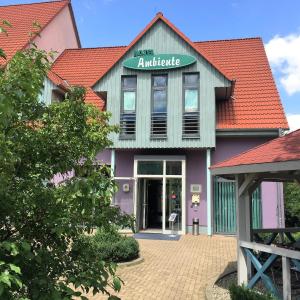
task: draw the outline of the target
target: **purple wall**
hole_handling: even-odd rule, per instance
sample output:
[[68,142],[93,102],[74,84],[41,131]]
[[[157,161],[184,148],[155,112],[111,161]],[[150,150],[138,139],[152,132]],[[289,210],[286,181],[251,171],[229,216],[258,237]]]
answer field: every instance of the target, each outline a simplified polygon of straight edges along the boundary
[[98,153],[96,157],[96,160],[102,163],[110,165],[111,159],[111,150],[107,149],[103,151]]
[[[193,151],[187,151],[186,154],[186,201],[187,205],[186,209],[187,215],[187,225],[191,227],[193,218],[199,218],[199,222],[200,226],[207,226],[207,209],[206,186],[206,150],[195,150]],[[190,184],[201,184],[202,188],[202,191],[200,195],[200,206],[197,208],[191,208],[192,203],[191,199],[193,194],[190,191]]]
[[217,138],[216,143],[216,148],[212,153],[212,164],[214,164],[230,158],[241,153],[266,142],[271,139],[263,138]]
[[[114,199],[114,203],[120,207],[123,211],[129,214],[134,214],[134,207],[133,203],[134,195],[134,180],[125,179],[121,180],[117,179],[116,182],[119,188],[118,192],[115,195]],[[131,151],[115,151],[115,177],[133,177],[134,158],[135,152]],[[123,184],[129,184],[130,192],[123,192]]]
[[271,228],[284,227],[284,223],[283,192],[283,187],[282,183],[270,182],[262,182],[262,208],[263,228]]

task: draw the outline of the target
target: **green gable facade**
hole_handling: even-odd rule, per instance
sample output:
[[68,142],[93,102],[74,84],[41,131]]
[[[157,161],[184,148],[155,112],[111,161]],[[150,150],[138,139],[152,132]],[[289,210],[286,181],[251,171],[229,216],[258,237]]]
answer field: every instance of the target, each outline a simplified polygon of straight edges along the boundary
[[[107,111],[112,113],[111,124],[120,124],[121,103],[122,99],[121,86],[121,78],[125,75],[136,75],[137,80],[136,93],[136,129],[135,138],[131,139],[121,139],[118,133],[111,137],[114,143],[113,148],[185,148],[208,148],[215,147],[216,116],[215,101],[215,88],[230,86],[231,82],[227,79],[169,27],[160,20],[153,25],[131,49],[114,66],[93,88],[96,92],[107,92]],[[183,138],[182,131],[183,123],[182,119],[183,111],[183,74],[193,72],[199,73],[199,117],[200,133],[198,137],[190,138]],[[162,139],[155,139],[151,138],[151,86],[152,82],[151,77],[156,74],[160,74],[167,75],[167,131],[166,138]],[[187,66],[176,68],[169,68],[157,70],[135,70],[124,67],[124,62],[129,59],[133,58],[137,50],[153,49],[154,55],[163,54],[170,54],[187,55],[195,58],[196,62]]]

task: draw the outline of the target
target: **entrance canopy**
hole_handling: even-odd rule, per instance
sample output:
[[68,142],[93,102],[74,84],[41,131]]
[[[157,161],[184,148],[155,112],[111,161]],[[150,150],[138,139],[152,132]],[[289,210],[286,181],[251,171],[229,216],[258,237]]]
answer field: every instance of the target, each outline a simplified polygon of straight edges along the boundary
[[300,129],[291,133],[268,142],[225,161],[216,164],[211,167],[211,171],[212,175],[217,175],[227,177],[234,177],[234,175],[243,174],[254,174],[256,173],[259,178],[263,178],[265,180],[270,180],[274,181],[278,180],[282,181],[287,180],[295,180],[300,181]]

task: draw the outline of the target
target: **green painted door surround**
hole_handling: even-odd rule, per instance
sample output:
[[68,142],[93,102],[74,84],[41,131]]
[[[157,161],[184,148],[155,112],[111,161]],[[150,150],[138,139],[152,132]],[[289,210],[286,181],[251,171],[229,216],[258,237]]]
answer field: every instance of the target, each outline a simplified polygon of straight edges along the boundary
[[[118,133],[111,136],[113,143],[113,148],[125,149],[142,148],[210,148],[215,147],[215,141],[216,137],[215,128],[216,121],[215,88],[230,86],[230,82],[197,52],[165,24],[161,21],[158,21],[124,56],[120,61],[116,63],[112,69],[92,88],[96,91],[107,91],[107,110],[112,113],[111,124],[120,124],[121,94],[121,75],[137,75],[136,103],[136,130],[135,139],[119,139]],[[182,84],[184,72],[199,72],[200,76],[199,85],[199,111],[200,137],[196,138],[182,139],[182,130],[183,94]],[[151,113],[151,79],[153,74],[167,74],[168,78],[167,97],[167,139],[151,139],[150,135]],[[143,53],[148,57],[155,55],[169,54],[173,55],[176,63],[175,55],[181,56],[183,55],[194,58],[196,61],[188,65],[175,68],[159,70],[135,70],[124,66],[124,62],[141,56],[135,56],[136,52],[143,49],[153,49],[153,53]]]

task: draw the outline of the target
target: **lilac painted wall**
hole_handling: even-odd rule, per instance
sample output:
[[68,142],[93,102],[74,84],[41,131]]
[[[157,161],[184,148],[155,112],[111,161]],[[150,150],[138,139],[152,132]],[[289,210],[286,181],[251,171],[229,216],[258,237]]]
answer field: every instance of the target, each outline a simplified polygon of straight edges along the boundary
[[[207,226],[207,211],[206,182],[206,150],[195,150],[193,151],[187,151],[186,154],[186,201],[187,205],[186,209],[187,215],[187,226],[192,226],[192,218],[199,218],[199,222],[200,226]],[[200,206],[197,208],[191,208],[192,203],[191,199],[193,194],[190,191],[190,184],[201,184],[202,188],[202,191],[200,195]]]
[[271,228],[284,227],[284,221],[283,198],[283,186],[281,183],[269,182],[262,182],[262,197],[263,201],[262,202],[263,224],[263,228]]
[[74,175],[74,170],[71,171],[64,174],[59,173],[54,175],[52,181],[55,185],[56,185],[60,184],[69,179],[73,177]]
[[[264,182],[261,187],[262,197],[262,208],[263,228],[275,228],[284,225],[284,209],[282,185],[281,183],[269,182]],[[234,156],[268,141],[271,139],[263,138],[218,138],[216,142],[216,148],[212,155],[212,164],[222,161]]]
[[53,50],[58,52],[57,57],[64,49],[69,48],[78,48],[79,46],[76,37],[76,35],[71,16],[69,7],[67,5],[41,32],[41,37],[35,37],[34,41],[38,47],[38,48],[43,49],[47,51]]
[[111,150],[107,149],[103,151],[98,153],[96,157],[96,160],[104,164],[106,164],[110,165],[111,159]]
[[271,139],[261,138],[217,138],[216,143],[216,148],[212,153],[212,164],[214,164],[220,162],[224,160],[232,157],[252,148],[257,146],[266,142]]
[[[134,214],[134,207],[133,203],[134,197],[134,181],[129,179],[116,180],[118,185],[119,189],[114,198],[114,203],[119,206],[125,212],[129,214]],[[115,151],[115,177],[133,177],[134,155],[136,154],[132,151]],[[123,192],[123,184],[129,184],[129,192]]]

